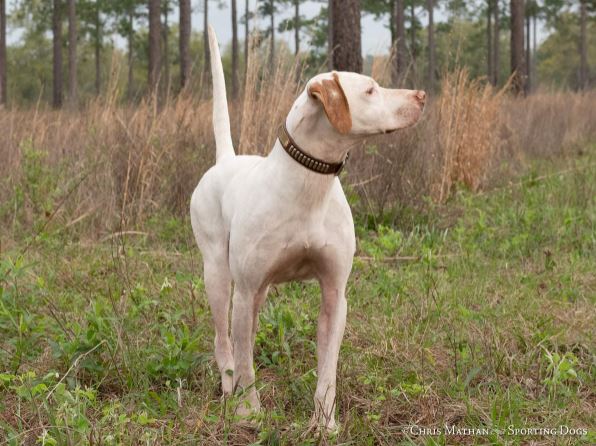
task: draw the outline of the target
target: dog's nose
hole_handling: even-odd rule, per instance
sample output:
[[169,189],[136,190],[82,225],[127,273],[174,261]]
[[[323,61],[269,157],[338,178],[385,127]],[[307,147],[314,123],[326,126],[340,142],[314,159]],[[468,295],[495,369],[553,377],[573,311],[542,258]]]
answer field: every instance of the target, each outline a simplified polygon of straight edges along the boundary
[[415,91],[414,95],[417,101],[422,105],[424,105],[426,99],[426,95],[425,91],[421,90],[416,90],[418,91]]

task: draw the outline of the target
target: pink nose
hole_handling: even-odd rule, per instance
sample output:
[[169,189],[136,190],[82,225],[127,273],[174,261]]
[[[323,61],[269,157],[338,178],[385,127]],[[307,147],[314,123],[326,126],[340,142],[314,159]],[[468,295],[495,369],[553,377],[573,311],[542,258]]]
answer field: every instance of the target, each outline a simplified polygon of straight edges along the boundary
[[422,105],[424,105],[426,99],[426,95],[425,91],[421,90],[418,90],[414,92],[414,95],[417,101]]

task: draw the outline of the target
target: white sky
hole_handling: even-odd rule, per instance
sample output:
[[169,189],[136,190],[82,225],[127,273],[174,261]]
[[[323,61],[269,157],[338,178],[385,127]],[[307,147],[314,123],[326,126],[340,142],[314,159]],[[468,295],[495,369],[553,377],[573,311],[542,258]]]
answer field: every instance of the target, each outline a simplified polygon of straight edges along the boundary
[[[390,32],[386,26],[389,20],[388,14],[383,20],[375,21],[373,17],[367,14],[362,16],[361,22],[362,32],[362,47],[364,55],[369,54],[387,53],[390,45]],[[231,40],[231,14],[229,6],[230,2],[226,0],[223,8],[218,8],[215,1],[209,8],[209,21],[215,29],[220,43],[224,45]],[[326,2],[307,1],[300,5],[301,15],[307,18],[311,18],[317,15],[321,7],[325,6]],[[202,0],[193,0],[193,29],[203,30]],[[276,15],[276,23],[280,23],[285,18],[293,17],[294,11],[293,5],[288,4],[285,10]],[[293,50],[294,44],[294,35],[291,31],[284,33],[278,33],[278,38],[286,40]],[[238,19],[244,15],[244,0],[237,0],[238,8]],[[424,24],[427,20],[427,14],[419,8],[419,18]],[[256,0],[249,0],[251,10],[255,11]],[[258,19],[263,28],[267,26],[266,19]],[[239,25],[239,35],[244,36],[244,27]]]
[[[362,50],[364,55],[386,54],[390,45],[390,33],[388,27],[389,18],[387,14],[376,22],[370,14],[363,14],[361,19],[362,35]],[[231,14],[228,0],[210,0],[209,11],[209,21],[215,29],[220,43],[224,46],[231,41]],[[191,0],[192,8],[192,22],[193,30],[203,30],[203,14],[202,10],[203,0]],[[311,18],[317,15],[321,7],[325,5],[326,1],[307,1],[301,4],[301,15],[307,18]],[[288,4],[285,11],[280,11],[276,16],[276,23],[280,23],[283,19],[293,17],[293,6]],[[8,40],[10,44],[17,43],[22,35],[22,29],[11,30],[9,25],[9,30]],[[277,34],[277,39],[284,39],[292,49],[294,44],[293,31]],[[428,16],[425,9],[417,8],[416,13],[423,26],[427,25]],[[238,8],[238,21],[244,14],[245,0],[237,0]],[[435,13],[435,23],[445,20],[445,13],[439,9]],[[126,42],[114,35],[116,45],[124,47]],[[263,28],[267,27],[266,20],[259,17],[257,25]],[[257,0],[249,0],[250,9],[255,12]],[[545,35],[541,25],[538,34],[538,41],[542,40]],[[179,15],[176,9],[170,19],[174,23]],[[239,23],[239,34],[241,38],[244,34],[244,27]],[[218,1],[224,4],[220,9],[217,5]],[[254,19],[250,26],[255,27]],[[306,37],[303,32],[303,42]],[[12,2],[8,2],[9,8]],[[306,48],[305,42],[302,48]]]
[[[386,53],[390,43],[390,32],[385,26],[388,22],[388,16],[382,21],[376,22],[370,15],[363,15],[361,22],[362,30],[363,55],[369,54]],[[210,1],[209,10],[209,21],[215,29],[222,47],[231,41],[231,13],[228,0],[223,0],[224,6],[219,8],[216,1]],[[192,8],[192,24],[193,30],[203,30],[203,0],[191,0]],[[311,18],[317,15],[320,9],[326,2],[305,1],[301,6],[301,16]],[[12,29],[9,23],[8,28],[8,44],[17,44],[22,36],[22,29]],[[293,17],[293,6],[288,5],[287,10],[279,12],[276,16],[276,23],[280,23],[283,19]],[[293,50],[294,35],[292,31],[277,34],[277,39],[285,39]],[[237,0],[238,6],[238,21],[244,14],[245,0]],[[178,17],[177,7],[169,18],[171,23],[177,21]],[[117,46],[125,47],[125,42],[120,38],[113,36]],[[258,27],[267,28],[266,19],[258,18]],[[419,9],[419,18],[426,24],[426,13]],[[255,11],[257,0],[249,0],[250,10]],[[244,26],[239,22],[239,35],[241,39],[244,35]],[[254,19],[251,23],[251,28],[255,26]],[[302,48],[306,48],[306,43],[302,43]],[[303,32],[303,42],[306,37]],[[9,1],[8,8],[12,6]]]

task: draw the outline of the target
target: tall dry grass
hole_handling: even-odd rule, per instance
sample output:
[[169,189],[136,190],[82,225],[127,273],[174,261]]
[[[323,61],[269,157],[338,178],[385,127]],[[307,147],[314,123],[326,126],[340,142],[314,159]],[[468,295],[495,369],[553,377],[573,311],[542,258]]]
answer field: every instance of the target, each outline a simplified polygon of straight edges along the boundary
[[[135,105],[119,105],[115,93],[97,100],[78,111],[54,111],[41,106],[28,110],[0,110],[0,219],[7,235],[16,230],[30,231],[38,226],[75,229],[85,236],[97,237],[118,229],[134,229],[154,215],[166,212],[182,215],[187,213],[190,194],[201,176],[214,162],[214,140],[211,123],[211,103],[188,95],[169,100],[159,108],[152,99]],[[416,205],[425,195],[441,202],[447,199],[456,184],[463,183],[475,191],[487,184],[496,163],[504,158],[518,161],[525,156],[546,156],[562,153],[596,137],[596,121],[592,116],[596,93],[538,93],[526,99],[516,99],[469,79],[463,71],[445,77],[440,95],[430,99],[424,118],[416,127],[393,134],[369,139],[352,154],[344,183],[361,198],[356,211],[380,213],[398,205]],[[255,56],[247,71],[248,82],[243,97],[230,104],[233,138],[238,152],[266,154],[274,142],[276,129],[303,85],[298,67],[290,65],[264,68]],[[381,80],[387,76],[386,64],[378,63],[373,69]]]

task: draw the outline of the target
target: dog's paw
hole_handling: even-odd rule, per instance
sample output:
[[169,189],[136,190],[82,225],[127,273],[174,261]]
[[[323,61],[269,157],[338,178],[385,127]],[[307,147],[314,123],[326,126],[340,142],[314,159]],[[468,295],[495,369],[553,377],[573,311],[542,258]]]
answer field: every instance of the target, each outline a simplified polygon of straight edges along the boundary
[[339,425],[333,417],[329,418],[323,417],[321,413],[320,415],[314,414],[310,420],[307,432],[314,433],[325,433],[328,435],[335,435],[339,433]]
[[229,396],[232,395],[233,391],[233,370],[231,369],[227,369],[221,374],[222,384],[222,391],[225,396]]
[[260,404],[258,400],[251,402],[247,399],[238,402],[238,404],[235,411],[235,415],[241,420],[248,420],[257,416],[260,412]]

